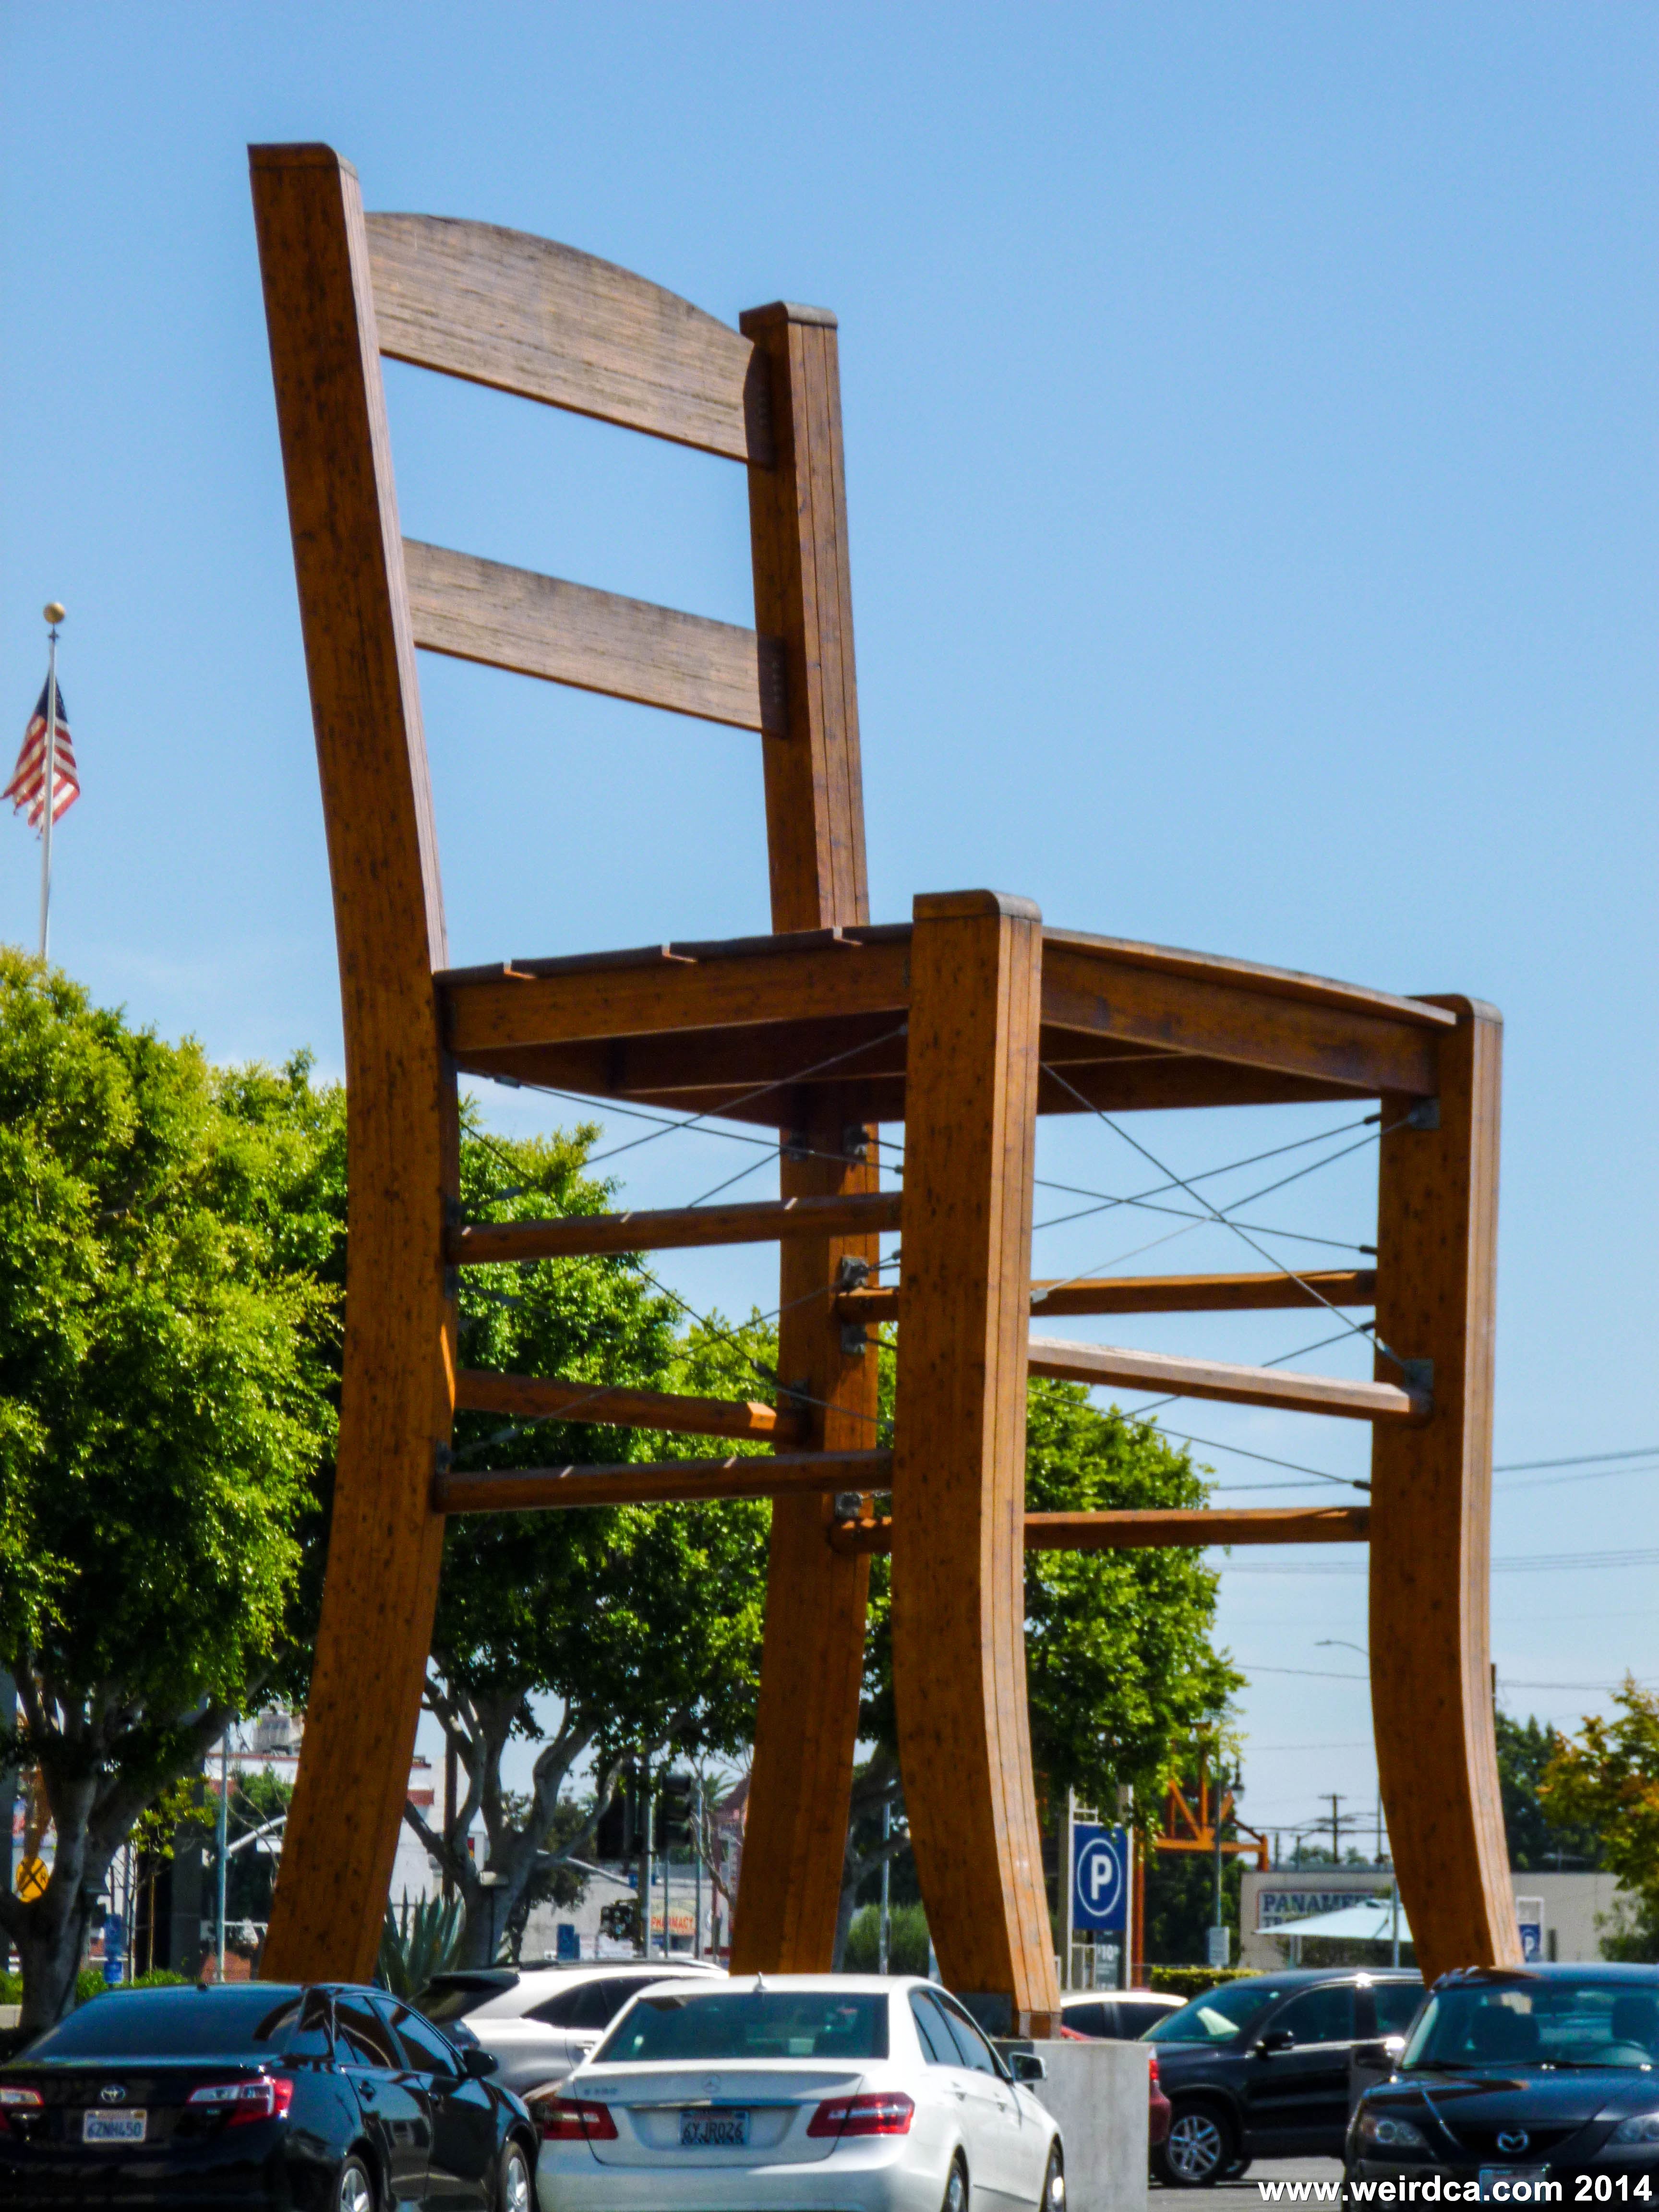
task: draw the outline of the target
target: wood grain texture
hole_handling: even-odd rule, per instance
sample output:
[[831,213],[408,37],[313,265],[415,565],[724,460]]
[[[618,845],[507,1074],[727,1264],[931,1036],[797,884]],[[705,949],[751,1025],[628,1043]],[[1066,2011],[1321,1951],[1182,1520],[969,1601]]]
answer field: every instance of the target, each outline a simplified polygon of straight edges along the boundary
[[[784,727],[763,741],[771,911],[775,933],[851,928],[869,920],[835,318],[823,311],[777,307],[744,316],[775,430],[774,466],[750,465],[749,484],[757,632],[782,641]],[[732,1971],[821,1972],[831,1967],[862,1682],[868,1561],[836,1556],[826,1544],[829,1499],[780,1501],[773,1511],[763,1674],[747,1815],[744,1869],[732,1929]],[[799,1390],[828,1446],[868,1444],[875,1436],[876,1354],[848,1350],[830,1293],[842,1261],[875,1261],[875,1237],[843,1234],[820,1241],[789,1241],[781,1250],[780,1372]],[[866,1054],[838,1063],[845,1081],[826,1096],[801,1084],[751,1102],[751,1108],[807,1134],[811,1157],[784,1159],[780,1174],[785,1200],[875,1193],[874,1144],[864,1162],[840,1157],[849,1126],[873,1139]],[[778,1073],[814,1066],[852,1042],[809,1043],[795,1035]],[[882,1047],[902,1071],[902,1038]],[[902,935],[888,953],[908,958]]]
[[[744,1866],[732,1938],[732,1972],[828,1972],[832,1964],[864,1663],[868,1560],[836,1555],[826,1541],[834,1500],[826,1496],[781,1500],[773,1509],[763,1670],[745,1833]],[[843,1232],[818,1240],[789,1240],[781,1253],[778,1371],[824,1449],[858,1449],[877,1444],[878,1366],[875,1348],[846,1344],[830,1293],[844,1261],[875,1261],[875,1237]],[[793,1123],[807,1139],[806,1157],[784,1157],[780,1170],[787,1204],[836,1207],[851,1197],[868,1203],[877,1188],[876,1146],[866,1141],[863,1160],[845,1153],[846,1124],[799,1115]]]
[[442,1528],[428,1506],[434,1449],[449,1437],[453,1320],[443,1294],[441,1234],[445,1194],[453,1188],[453,1095],[441,1048],[431,976],[447,961],[441,889],[361,204],[355,173],[326,147],[252,149],[253,197],[334,898],[344,1028],[350,1188],[343,1399],[330,1553],[301,1758],[262,1972],[271,1977],[367,1978],[373,1971],[407,1786],[437,1586]]
[[[1372,1270],[1310,1270],[1299,1279],[1270,1273],[1032,1280],[1030,1297],[1032,1314],[1040,1317],[1103,1314],[1241,1310],[1317,1305],[1313,1291],[1338,1306],[1363,1306],[1374,1303],[1376,1279]],[[873,1323],[898,1321],[902,1300],[897,1285],[841,1292],[836,1303],[842,1317]]]
[[[1460,1966],[1521,1964],[1496,1764],[1489,1639],[1490,1527],[1501,1024],[1493,1009],[1465,1000],[1442,999],[1458,1026],[1442,1047],[1438,1128],[1395,1128],[1382,1139],[1379,1177],[1377,1332],[1400,1356],[1433,1360],[1435,1413],[1422,1430],[1375,1431],[1372,1451],[1373,1554],[1370,1590],[1372,1700],[1380,1781],[1402,1895],[1426,1979]],[[1407,1101],[1384,1099],[1385,1122],[1396,1121]]]
[[701,957],[668,950],[653,964],[544,974],[513,970],[495,980],[441,976],[451,1045],[458,1058],[552,1042],[627,1036],[680,1030],[708,1030],[884,1011],[901,1017],[908,996],[907,948],[885,942],[860,945],[844,939],[835,943],[722,956],[709,949]]
[[1117,1347],[1073,1343],[1034,1336],[1030,1340],[1030,1372],[1062,1379],[1167,1392],[1182,1396],[1273,1407],[1283,1410],[1324,1413],[1384,1424],[1420,1424],[1429,1417],[1431,1401],[1427,1393],[1404,1388],[1394,1382],[1352,1380],[1298,1373],[1286,1370],[1250,1367]]
[[639,1427],[677,1434],[704,1435],[766,1442],[784,1448],[814,1442],[810,1425],[792,1407],[780,1408],[758,1401],[736,1401],[567,1380],[461,1370],[456,1376],[455,1408],[525,1419],[574,1419],[586,1425]]
[[407,539],[404,546],[413,634],[417,646],[445,654],[749,731],[781,734],[784,726],[784,661],[781,643],[742,628]]
[[[902,1200],[899,1192],[880,1194],[871,1188],[830,1196],[816,1194],[780,1200],[469,1225],[450,1232],[446,1249],[452,1264],[475,1265],[573,1256],[844,1237],[871,1237],[901,1227]],[[842,1132],[830,1133],[838,1149]]]
[[890,1454],[873,1450],[776,1454],[716,1460],[574,1466],[497,1473],[447,1473],[431,1479],[432,1510],[439,1514],[574,1510],[593,1506],[788,1497],[845,1490],[884,1489],[890,1479]]
[[1007,2002],[1015,2034],[1057,2033],[1059,2007],[1031,1768],[1025,1679],[1023,1517],[1030,1248],[1042,948],[1039,915],[1028,902],[981,891],[915,901],[902,1287],[907,1316],[898,1369],[894,1454],[892,1659],[901,1763],[915,1861],[943,1978],[951,1988]]
[[763,747],[774,929],[793,930],[867,921],[869,913],[836,333],[833,316],[779,304],[744,313],[739,322],[767,378],[775,444],[774,465],[750,468],[749,484],[757,633],[782,641],[786,720],[783,735]]
[[736,459],[766,464],[772,450],[764,379],[754,374],[754,349],[746,338],[684,300],[626,270],[554,241],[486,224],[409,214],[369,216],[367,227],[381,351],[395,358]]
[[1296,979],[1309,987],[1301,994],[1256,980],[1243,964],[1213,962],[1205,974],[1191,957],[1164,968],[1116,958],[1106,945],[1057,934],[1045,940],[1043,1016],[1047,1024],[1270,1071],[1341,1085],[1360,1096],[1376,1096],[1385,1090],[1429,1097],[1437,1089],[1436,1045],[1444,1028],[1378,995]]
[[[1136,1510],[1091,1512],[1027,1512],[1024,1518],[1024,1546],[1025,1552],[1088,1551],[1127,1548],[1201,1548],[1214,1545],[1266,1545],[1368,1540],[1370,1510],[1357,1508],[1218,1510]],[[831,1531],[831,1543],[840,1551],[890,1552],[892,1520],[884,1516],[836,1522]]]

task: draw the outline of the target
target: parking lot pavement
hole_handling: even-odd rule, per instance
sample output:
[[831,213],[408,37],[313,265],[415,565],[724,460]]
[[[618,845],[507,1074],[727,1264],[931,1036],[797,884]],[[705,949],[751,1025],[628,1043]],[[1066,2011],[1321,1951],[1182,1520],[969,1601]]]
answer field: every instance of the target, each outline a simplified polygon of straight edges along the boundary
[[[1264,2180],[1329,2185],[1332,2193],[1322,2201],[1335,2203],[1335,2186],[1341,2182],[1343,2169],[1340,2160],[1317,2158],[1267,2158],[1254,2162],[1245,2174],[1237,2179],[1218,2183],[1217,2188],[1229,2193],[1239,2193],[1249,2202],[1259,2201],[1254,2194],[1257,2184]],[[1311,2189],[1304,2203],[1321,2201]]]

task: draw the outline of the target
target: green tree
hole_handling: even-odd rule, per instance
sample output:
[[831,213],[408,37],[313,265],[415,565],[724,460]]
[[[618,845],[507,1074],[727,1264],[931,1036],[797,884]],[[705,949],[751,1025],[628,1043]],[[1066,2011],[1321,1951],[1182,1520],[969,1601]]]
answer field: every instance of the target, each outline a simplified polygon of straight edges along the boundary
[[1587,1717],[1575,1737],[1562,1741],[1544,1771],[1539,1796],[1547,1818],[1569,1831],[1590,1829],[1600,1838],[1601,1862],[1634,1899],[1624,1922],[1604,1936],[1602,1948],[1609,1957],[1648,1960],[1659,1957],[1659,1693],[1642,1688],[1629,1675],[1614,1698],[1616,1711],[1611,1719]]
[[[432,1820],[411,1805],[405,1817],[467,1904],[467,1960],[482,1964],[502,1939],[516,1946],[533,1899],[551,1893],[568,1860],[583,1856],[623,1768],[665,1751],[692,1755],[736,1750],[750,1734],[758,1665],[769,1509],[744,1503],[451,1519],[426,1697],[458,1757],[465,1784],[458,1805]],[[675,1308],[630,1255],[469,1269],[462,1279],[461,1359],[467,1367],[725,1395],[753,1395],[771,1340],[755,1328],[674,1334]],[[468,1218],[501,1220],[604,1211],[614,1188],[581,1172],[596,1131],[515,1142],[483,1136],[469,1113],[462,1152],[462,1201]],[[465,1413],[457,1419],[454,1449],[459,1464],[492,1468],[699,1455],[707,1443],[581,1421],[578,1407],[570,1419],[531,1425]],[[502,1784],[502,1757],[514,1739],[537,1744],[528,1791],[511,1794]],[[589,1761],[595,1778],[592,1801],[579,1820],[561,1802],[576,1770]],[[483,1867],[474,1864],[465,1840],[481,1818],[487,1844]]]
[[40,1769],[55,1827],[55,1867],[41,1898],[0,1897],[0,1926],[23,1960],[25,2027],[49,2025],[70,2007],[89,1913],[114,1853],[143,1815],[302,1649],[306,1547],[319,1530],[315,1481],[331,1446],[337,1257],[338,1099],[312,1089],[303,1058],[283,1071],[215,1072],[193,1042],[173,1047],[91,1003],[68,979],[14,951],[0,951],[0,1662],[16,1676],[24,1722],[15,1752]]
[[1601,1863],[1601,1837],[1594,1824],[1567,1824],[1550,1817],[1540,1793],[1552,1763],[1567,1747],[1560,1730],[1532,1717],[1520,1723],[1499,1710],[1495,1714],[1498,1765],[1510,1866],[1517,1871],[1597,1868]]
[[[1062,1802],[1071,1790],[1087,1805],[1112,1806],[1121,1786],[1133,1788],[1139,1821],[1154,1825],[1184,1745],[1205,1717],[1221,1710],[1244,1679],[1211,1643],[1218,1577],[1195,1551],[1164,1548],[1028,1554],[1026,1565],[1026,1669],[1034,1765],[1050,1804]],[[1025,1503],[1032,1511],[1203,1506],[1210,1492],[1201,1473],[1152,1425],[1093,1407],[1083,1385],[1032,1377],[1028,1399]],[[890,1666],[889,1561],[873,1560],[863,1733],[889,1755],[896,1745]],[[861,1850],[850,1854],[842,1899],[842,1944],[860,1884],[867,1880],[869,1812],[864,1809]],[[866,1771],[872,1796],[887,1777],[876,1759]]]

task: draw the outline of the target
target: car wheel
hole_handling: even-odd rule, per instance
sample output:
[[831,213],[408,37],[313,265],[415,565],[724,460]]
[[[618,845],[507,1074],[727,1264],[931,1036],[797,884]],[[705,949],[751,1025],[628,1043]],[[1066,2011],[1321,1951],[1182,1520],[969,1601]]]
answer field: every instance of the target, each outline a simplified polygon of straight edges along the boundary
[[1057,2142],[1051,2148],[1048,2160],[1039,2205],[1039,2212],[1066,2212],[1066,2186],[1063,2157],[1060,2145]]
[[940,2212],[969,2212],[969,2178],[963,2160],[958,2156],[953,2160]]
[[529,2165],[521,2144],[509,2141],[503,2153],[496,2196],[497,2212],[532,2212],[533,2198]]
[[1235,2181],[1242,2179],[1249,2170],[1253,2161],[1249,2154],[1242,2154],[1236,2157],[1229,2166],[1222,2178],[1224,2181]]
[[1237,2154],[1231,2124],[1221,2109],[1205,2104],[1177,2105],[1167,2139],[1157,2153],[1160,2179],[1176,2187],[1212,2187],[1224,2174]]
[[360,2158],[353,2155],[344,2160],[337,2176],[331,2201],[331,2212],[376,2212],[377,2200],[372,2176]]

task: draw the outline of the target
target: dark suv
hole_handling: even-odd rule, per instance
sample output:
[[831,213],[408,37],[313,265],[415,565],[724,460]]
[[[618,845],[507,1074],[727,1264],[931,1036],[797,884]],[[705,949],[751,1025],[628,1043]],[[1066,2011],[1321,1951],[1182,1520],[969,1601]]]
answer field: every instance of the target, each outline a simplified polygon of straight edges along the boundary
[[1174,2109],[1168,2139],[1153,2154],[1154,2172],[1169,2186],[1204,2187],[1241,2170],[1256,2154],[1340,2156],[1348,2118],[1351,2062],[1356,2045],[1405,2033],[1424,1997],[1421,1978],[1413,1970],[1294,1969],[1224,1983],[1154,2025],[1144,2039],[1156,2045],[1162,2089]]

